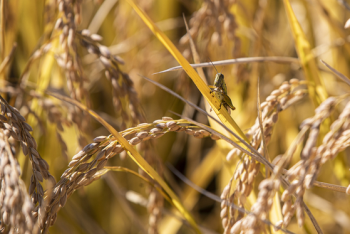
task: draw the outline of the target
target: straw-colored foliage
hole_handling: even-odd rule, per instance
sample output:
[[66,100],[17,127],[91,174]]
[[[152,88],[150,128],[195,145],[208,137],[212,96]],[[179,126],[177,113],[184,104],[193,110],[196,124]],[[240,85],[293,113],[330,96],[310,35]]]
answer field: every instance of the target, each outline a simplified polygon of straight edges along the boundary
[[348,65],[350,61],[350,5],[344,0],[202,0],[198,1],[176,0],[78,0],[16,1],[0,0],[0,233],[151,233],[350,233],[350,181],[348,149],[350,142],[350,70]]

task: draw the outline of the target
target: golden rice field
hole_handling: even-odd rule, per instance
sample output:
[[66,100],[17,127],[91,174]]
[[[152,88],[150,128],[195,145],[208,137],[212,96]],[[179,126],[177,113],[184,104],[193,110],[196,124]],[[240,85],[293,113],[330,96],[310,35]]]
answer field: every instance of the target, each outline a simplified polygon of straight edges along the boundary
[[85,233],[89,234],[124,233],[174,234],[179,233],[238,233],[242,234],[265,233],[350,233],[350,151],[350,65],[350,2],[345,0],[166,0],[74,0],[27,1],[23,0],[0,0],[0,220],[0,233],[52,233]]

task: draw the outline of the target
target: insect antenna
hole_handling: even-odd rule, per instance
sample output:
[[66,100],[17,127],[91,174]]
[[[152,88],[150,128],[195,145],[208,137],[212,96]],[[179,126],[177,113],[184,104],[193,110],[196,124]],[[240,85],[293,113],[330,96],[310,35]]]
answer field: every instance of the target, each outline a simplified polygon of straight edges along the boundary
[[209,57],[208,58],[213,66],[217,72],[218,73],[219,73],[215,66]]

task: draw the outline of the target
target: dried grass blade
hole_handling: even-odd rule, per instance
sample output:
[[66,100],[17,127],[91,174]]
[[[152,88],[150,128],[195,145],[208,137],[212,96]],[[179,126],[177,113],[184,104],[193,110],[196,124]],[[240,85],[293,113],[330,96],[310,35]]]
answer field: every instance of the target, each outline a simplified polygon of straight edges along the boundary
[[195,71],[188,62],[182,55],[175,46],[169,39],[152,21],[132,0],[127,0],[127,1],[151,30],[155,35],[163,44],[178,62],[193,81],[199,90],[205,98],[209,103],[224,125],[228,126],[228,128],[237,133],[241,138],[246,139],[246,138],[243,132],[228,113],[225,107],[218,110],[220,106],[220,100],[216,97],[211,95],[209,87],[206,85],[202,79]]
[[88,27],[88,30],[92,33],[97,33],[106,17],[107,17],[108,13],[112,10],[114,6],[118,1],[119,0],[106,0],[108,1],[103,1],[103,2],[94,16],[90,23]]
[[306,37],[296,17],[290,4],[289,0],[284,0],[284,4],[287,15],[292,32],[294,37],[296,50],[300,59],[300,61],[304,71],[306,79],[310,84],[308,88],[310,96],[315,106],[319,106],[328,97],[323,81],[320,79],[316,62],[311,52],[310,45],[306,38]]
[[290,145],[285,153],[281,159],[280,159],[275,168],[274,171],[275,174],[278,175],[282,172],[281,169],[286,167],[291,161],[294,154],[297,148],[298,144],[299,144],[304,140],[306,132],[310,129],[308,128],[302,128],[300,132],[299,132],[297,136],[294,140]]
[[[186,20],[184,14],[183,17],[186,28],[187,34],[188,35],[191,49],[194,61],[196,64],[200,64],[200,57],[196,48],[195,44],[191,35],[189,32],[189,28]],[[203,69],[200,67],[198,67],[197,72],[198,72],[200,76],[206,84],[207,85],[208,85],[207,82]]]
[[9,63],[12,57],[14,52],[17,47],[17,43],[14,43],[14,44],[8,56],[5,58],[4,59],[1,63],[0,66],[0,76],[4,75],[2,74],[4,71],[6,67]]
[[134,162],[162,187],[169,196],[172,202],[172,203],[192,226],[196,231],[197,233],[201,233],[196,223],[193,218],[190,214],[184,207],[181,203],[179,199],[166,183],[160,176],[145,160],[129,143],[126,139],[119,134],[113,127],[104,120],[95,112],[91,110],[82,104],[72,99],[52,92],[48,92],[48,94],[57,98],[72,104],[87,112],[103,125],[118,141],[128,152],[128,154]]
[[[222,168],[222,158],[226,157],[222,152],[217,144],[213,148],[209,150],[205,157],[189,176],[189,180],[198,186],[203,187],[207,187],[214,175],[219,172]],[[197,195],[199,194],[197,190],[194,190],[189,184],[183,191],[182,195],[185,207],[187,207],[190,211],[196,205],[200,197]],[[163,223],[160,233],[165,233],[174,234],[178,233],[182,225],[178,220],[171,216],[168,216],[163,219],[162,223]]]
[[[200,193],[209,198],[217,202],[219,202],[221,203],[225,201],[226,203],[227,201],[222,199],[218,196],[210,192],[209,192],[193,183],[192,181],[187,178],[178,171],[171,165],[168,165],[168,168],[179,178],[184,182]],[[240,207],[235,205],[234,203],[228,203],[228,207],[229,206],[245,214],[251,215],[255,215],[255,214]],[[268,220],[264,219],[259,219],[266,224],[274,227],[280,230],[285,233],[292,234],[294,233],[290,231],[282,228],[283,229],[279,229],[278,227]]]
[[321,60],[322,63],[328,68],[339,78],[349,85],[350,85],[350,79],[341,73],[337,71],[337,70],[333,68],[328,64],[325,61]]
[[139,234],[144,234],[148,233],[144,224],[141,220],[137,215],[135,210],[133,209],[132,208],[131,204],[129,203],[130,199],[127,198],[127,192],[122,189],[120,184],[117,181],[112,175],[111,173],[105,175],[103,179],[104,179],[116,198],[120,201],[119,205],[122,210],[127,213],[130,218],[135,225],[139,230]]
[[237,142],[233,141],[227,137],[213,129],[208,126],[205,125],[195,121],[189,118],[184,118],[188,121],[200,127],[213,134],[217,135],[222,139],[226,141],[232,145],[251,157],[255,160],[263,164],[272,172],[273,170],[273,165],[269,162],[263,156],[258,153],[255,149],[251,148],[252,152],[250,152],[239,145]]
[[[41,71],[36,83],[37,84],[36,89],[35,91],[41,95],[43,95],[45,91],[48,87],[50,83],[50,79],[53,65],[54,65],[55,59],[51,54],[47,54],[45,55],[47,56],[43,57],[43,61],[41,67],[40,66]],[[32,102],[30,108],[31,110],[35,110],[35,113],[39,116],[40,116],[42,111],[42,107],[39,104],[38,99],[34,98]],[[36,124],[37,119],[33,116],[31,114],[28,118],[28,124],[34,127]],[[57,48],[58,44],[58,39],[55,39],[52,43],[52,48],[53,50]],[[27,80],[26,79],[22,80],[22,81],[26,82]],[[31,64],[28,64],[28,70],[30,65]]]
[[[262,121],[262,115],[260,107],[261,102],[260,101],[260,77],[258,77],[257,80],[257,109],[259,124],[261,135],[263,146],[264,151],[264,155],[263,155],[270,163],[271,161],[268,155],[266,144],[264,132]],[[268,178],[268,173],[266,170],[266,178]]]
[[[197,68],[202,67],[200,68],[207,67],[212,67],[212,64],[216,66],[220,66],[236,64],[240,64],[258,62],[265,62],[286,63],[291,63],[300,64],[300,63],[299,59],[291,57],[282,57],[272,56],[270,57],[251,57],[232,59],[216,61],[213,61],[213,63],[205,62],[207,63],[191,64],[189,65],[193,67],[193,68]],[[152,74],[157,74],[164,73],[172,71],[180,70],[184,70],[182,66],[177,66]]]
[[333,184],[332,184],[316,181],[314,182],[314,186],[315,186],[326,189],[331,190],[335,192],[347,193],[346,192],[347,187],[342,186]]
[[1,0],[0,7],[0,34],[1,32],[0,39],[0,46],[1,50],[0,55],[0,60],[2,61],[5,57],[5,13],[5,8],[6,10],[5,4],[8,2],[2,1]]
[[159,188],[160,187],[155,186],[154,182],[151,181],[145,177],[138,173],[130,169],[124,167],[116,166],[105,166],[104,169],[96,173],[96,174],[93,176],[97,178],[105,174],[110,171],[124,172],[132,174],[138,177],[142,180],[149,184],[151,186],[158,190],[157,191],[161,193],[165,199],[167,199],[171,204],[172,200],[168,195],[169,194],[164,193],[164,191]]
[[222,123],[213,116],[208,113],[204,110],[192,103],[188,101],[173,91],[166,87],[162,85],[157,82],[150,79],[144,76],[140,76],[143,78],[159,87],[169,93],[178,98],[184,102],[188,104],[200,112],[209,117],[215,121],[220,125],[226,130],[239,140],[242,144],[246,146],[247,149],[255,150],[254,148],[250,147],[251,146],[247,143],[248,141],[244,134],[244,140],[237,135],[237,134],[232,131]]
[[305,210],[305,211],[309,217],[316,230],[318,234],[323,234],[323,232],[320,227],[317,221],[306,204],[304,203],[306,202],[302,201],[302,204]]

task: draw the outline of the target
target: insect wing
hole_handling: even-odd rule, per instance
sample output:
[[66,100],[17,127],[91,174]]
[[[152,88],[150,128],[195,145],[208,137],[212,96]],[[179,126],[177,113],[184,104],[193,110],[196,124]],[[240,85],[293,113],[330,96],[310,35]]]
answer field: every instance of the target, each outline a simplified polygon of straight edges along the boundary
[[214,84],[214,86],[219,87],[220,83],[220,77],[218,72],[215,77]]
[[231,100],[229,96],[223,93],[222,94],[222,100],[233,110],[237,109],[233,106],[233,105]]
[[225,82],[223,79],[222,86],[221,87],[225,95],[226,94],[227,96],[227,87]]
[[220,73],[217,73],[215,77],[214,84],[214,86],[219,87],[221,88],[222,84],[224,81],[224,75]]
[[217,73],[214,81],[214,86],[215,86],[220,89],[225,93],[223,94],[227,94],[227,87],[224,79],[224,75],[220,73]]

